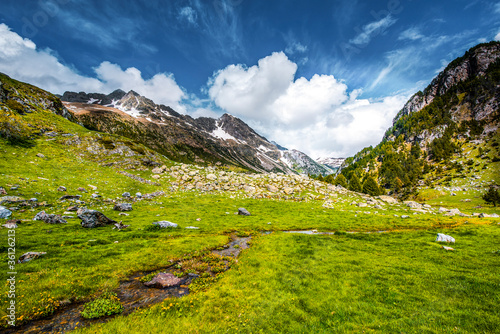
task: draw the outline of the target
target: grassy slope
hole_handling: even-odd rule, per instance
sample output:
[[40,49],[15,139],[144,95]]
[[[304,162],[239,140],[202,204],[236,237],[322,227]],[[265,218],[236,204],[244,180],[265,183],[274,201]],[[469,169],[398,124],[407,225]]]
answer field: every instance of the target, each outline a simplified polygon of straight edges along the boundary
[[[244,252],[237,266],[225,274],[224,278],[210,289],[179,300],[168,301],[148,311],[128,317],[118,317],[108,324],[90,328],[83,332],[135,332],[161,330],[196,332],[236,330],[269,332],[356,331],[379,328],[388,332],[405,329],[410,332],[451,332],[456,327],[467,332],[489,332],[500,325],[494,305],[498,303],[498,254],[491,253],[498,250],[498,219],[479,219],[412,214],[404,207],[389,207],[383,210],[353,208],[350,203],[361,199],[351,195],[340,195],[334,201],[335,209],[322,209],[323,201],[300,202],[250,199],[238,193],[202,194],[195,191],[174,193],[167,192],[171,184],[163,178],[158,186],[140,183],[117,172],[123,168],[105,167],[101,161],[123,161],[124,156],[93,156],[84,145],[106,137],[106,141],[123,142],[123,138],[91,132],[51,113],[41,112],[22,116],[25,122],[38,124],[53,131],[78,135],[84,143],[82,147],[64,145],[68,137],[40,137],[31,148],[11,146],[0,138],[0,183],[12,195],[21,195],[25,198],[35,197],[50,204],[46,212],[63,214],[71,203],[57,201],[64,194],[55,190],[61,185],[67,187],[67,194],[76,194],[79,186],[90,191],[82,194],[87,206],[132,226],[123,232],[114,231],[109,227],[88,230],[80,227],[78,219],[69,220],[68,225],[48,225],[31,219],[41,208],[14,212],[13,218],[24,220],[16,231],[16,256],[28,251],[46,251],[47,255],[29,263],[17,266],[18,322],[50,313],[61,300],[86,300],[99,291],[116,288],[120,280],[134,272],[164,267],[168,261],[198,250],[217,247],[228,241],[227,233],[234,231],[313,229],[341,231],[400,230],[389,234],[317,236],[301,236],[279,233],[257,237],[251,249]],[[167,191],[166,196],[135,203],[130,216],[119,216],[107,198],[121,201],[123,191],[149,193],[159,190]],[[182,226],[199,226],[200,230],[149,231],[144,229],[156,220],[170,220]],[[437,230],[457,237],[457,253],[445,253],[433,240]],[[7,257],[5,241],[1,246],[0,278],[5,281]],[[152,160],[171,165],[167,159],[140,147]],[[130,172],[150,180],[151,170],[141,167]],[[233,214],[241,205],[254,214],[248,218]],[[96,186],[102,200],[93,200],[88,184]],[[0,302],[3,306],[8,301],[4,284]],[[7,229],[0,229],[0,240],[7,240]],[[21,187],[15,191],[8,190],[15,183]],[[146,156],[142,155],[130,159],[139,161]],[[395,215],[410,214],[407,220]],[[0,318],[6,314],[2,306]],[[46,158],[36,157],[41,152]]]

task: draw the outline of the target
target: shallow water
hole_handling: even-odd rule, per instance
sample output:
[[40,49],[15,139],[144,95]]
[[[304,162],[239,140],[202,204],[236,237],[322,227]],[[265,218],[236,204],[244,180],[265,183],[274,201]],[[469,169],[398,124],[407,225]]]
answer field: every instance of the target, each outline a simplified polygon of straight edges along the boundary
[[[189,283],[190,285],[194,277],[186,276],[177,286],[162,289],[146,287],[140,280],[140,278],[154,271],[148,272],[139,272],[133,275],[126,280],[121,282],[119,286],[115,291],[124,308],[122,315],[127,315],[142,307],[148,307],[161,302],[168,298],[179,298],[189,294]],[[52,315],[44,319],[36,320],[30,322],[23,326],[0,330],[0,333],[24,333],[28,334],[47,333],[67,333],[77,328],[88,326],[97,323],[103,323],[115,317],[111,316],[98,319],[83,319],[80,314],[84,307],[84,302],[68,305],[58,310]],[[242,250],[249,247],[248,242],[252,237],[245,237],[241,238],[232,236],[232,241],[222,250],[213,250],[212,253],[222,256],[230,256],[236,258]],[[175,271],[174,267],[175,263],[167,268],[158,268],[163,272],[172,273]]]

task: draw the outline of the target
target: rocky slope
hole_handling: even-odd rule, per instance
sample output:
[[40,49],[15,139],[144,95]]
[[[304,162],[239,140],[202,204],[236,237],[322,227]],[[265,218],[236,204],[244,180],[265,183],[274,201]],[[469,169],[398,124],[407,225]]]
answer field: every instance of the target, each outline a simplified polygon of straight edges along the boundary
[[272,171],[290,173],[328,174],[329,170],[319,165],[302,152],[283,150],[258,134],[241,120],[226,113],[218,119],[203,117],[196,119],[178,113],[168,106],[156,104],[151,100],[133,91],[127,93],[118,90],[108,95],[67,92],[61,97],[65,105],[78,120],[88,128],[121,135],[138,141],[160,152],[173,160],[189,163],[231,165],[259,172],[268,172]]
[[394,119],[392,128],[388,129],[382,142],[375,147],[366,148],[347,160],[341,167],[343,173],[348,179],[354,174],[362,178],[373,175],[386,190],[408,195],[430,187],[449,188],[453,183],[458,184],[455,179],[463,179],[472,178],[485,180],[483,187],[500,182],[499,126],[500,122],[500,42],[491,42],[474,47],[448,65],[429,85],[423,92],[419,92],[412,97]]
[[345,160],[345,158],[338,158],[328,157],[326,158],[319,158],[315,160],[315,162],[328,168],[332,170],[332,172],[337,172],[340,167],[341,167]]

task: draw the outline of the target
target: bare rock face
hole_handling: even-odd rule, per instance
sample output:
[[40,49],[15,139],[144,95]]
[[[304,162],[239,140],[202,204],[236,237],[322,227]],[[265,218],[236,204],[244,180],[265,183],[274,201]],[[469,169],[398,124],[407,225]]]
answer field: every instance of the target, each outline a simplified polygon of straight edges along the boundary
[[182,279],[177,277],[170,273],[158,273],[152,280],[148,282],[144,283],[145,286],[155,288],[166,288],[178,285],[181,283]]
[[85,228],[92,228],[101,227],[112,224],[116,224],[117,222],[107,217],[102,213],[95,210],[90,210],[86,208],[81,208],[77,211],[77,215],[82,221],[81,226]]

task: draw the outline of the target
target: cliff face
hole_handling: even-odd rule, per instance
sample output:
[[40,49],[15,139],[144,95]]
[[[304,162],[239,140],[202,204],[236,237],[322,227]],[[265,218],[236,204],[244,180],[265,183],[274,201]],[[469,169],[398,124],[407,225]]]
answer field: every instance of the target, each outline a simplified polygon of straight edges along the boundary
[[375,147],[368,147],[357,153],[354,157],[348,158],[341,168],[344,175],[349,179],[353,174],[364,177],[369,175],[377,179],[380,185],[392,192],[408,195],[424,182],[428,184],[449,183],[453,178],[488,177],[491,169],[498,175],[499,166],[500,86],[500,42],[485,43],[468,50],[465,55],[451,62],[428,86],[423,92],[419,92],[410,99],[394,119],[392,127],[388,129],[381,143]]
[[[432,103],[437,96],[445,95],[452,87],[456,87],[459,84],[478,77],[484,77],[490,65],[496,62],[500,57],[500,43],[496,42],[483,44],[469,50],[464,56],[457,59],[450,63],[430,84],[425,90],[414,95],[406,104],[394,119],[393,125],[402,117],[421,110],[428,105]],[[486,118],[496,107],[498,110],[498,99],[485,103],[488,105],[486,109],[481,107],[475,110],[476,120],[481,120]]]

